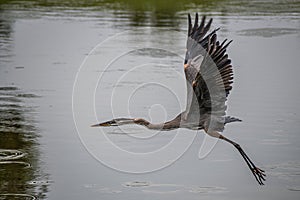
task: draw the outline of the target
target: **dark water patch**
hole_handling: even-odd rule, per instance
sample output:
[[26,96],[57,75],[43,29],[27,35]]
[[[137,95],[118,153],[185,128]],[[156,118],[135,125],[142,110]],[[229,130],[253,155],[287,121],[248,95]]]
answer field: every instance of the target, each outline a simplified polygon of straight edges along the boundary
[[41,96],[35,95],[37,94],[27,93],[22,93],[16,92],[12,90],[8,91],[9,90],[5,90],[5,92],[4,92],[0,90],[0,101],[9,102],[7,101],[17,102],[21,102],[22,100],[22,98],[36,98]]
[[[8,170],[14,168],[22,169],[22,168],[24,169],[29,168],[31,167],[30,163],[25,162],[21,161],[0,161],[1,169],[1,170],[4,169],[4,170],[6,169]],[[17,165],[15,166],[10,166],[12,165]],[[4,164],[4,168],[3,166]]]
[[24,117],[20,116],[21,113],[28,112],[32,111],[32,109],[25,108],[20,106],[21,105],[11,104],[0,104],[0,110],[4,112],[0,115],[1,116],[0,119],[4,120],[4,119],[8,120],[12,118],[16,118],[13,120],[24,120]]
[[22,93],[24,94],[20,93],[22,94],[16,94],[16,97],[27,98],[36,98],[41,96],[39,96],[34,94],[30,94]]
[[[36,137],[31,135],[35,133],[34,129],[33,131],[32,129],[33,125],[28,124],[12,123],[5,123],[1,122],[0,125],[0,133],[3,140],[7,137],[5,134],[15,134],[17,138],[17,134],[22,134],[24,138],[36,138]],[[5,126],[5,128],[2,127]]]
[[36,200],[37,198],[35,196],[27,194],[21,194],[13,193],[10,193],[6,194],[0,194],[0,200],[9,200],[7,199],[16,200]]
[[16,101],[4,102],[6,103],[0,101],[0,134],[9,133],[21,133],[25,134],[27,133],[31,133],[35,131],[35,128],[33,124],[34,120],[30,117],[29,112],[30,114],[33,110],[32,108],[24,106],[24,102],[19,99],[18,100],[20,101]]
[[38,139],[39,137],[38,130],[35,126],[34,108],[32,99],[37,97],[37,95],[25,92],[21,89],[14,86],[6,86],[0,88],[0,190],[1,192],[0,199],[37,199],[45,199],[49,185],[43,184],[28,184],[32,181],[48,177],[41,168],[39,161]]
[[0,110],[2,108],[7,110],[10,109],[14,109],[14,110],[18,109],[22,109],[22,106],[21,105],[13,104],[2,104],[4,103],[0,104]]
[[22,100],[18,98],[17,98],[14,96],[0,96],[0,102],[4,102],[17,103],[22,102]]
[[18,150],[10,149],[0,149],[0,161],[7,160],[14,160],[24,158],[22,157],[26,156],[26,153],[23,152]]
[[2,86],[4,87],[0,87],[0,91],[14,91],[18,90],[18,88],[13,86]]
[[[8,112],[8,116],[5,117],[6,118],[2,117],[1,116],[2,122],[8,121],[6,122],[12,122],[21,121],[24,119],[22,117],[18,116],[9,116],[10,115]],[[6,123],[3,123],[3,125],[6,125]]]
[[33,181],[29,181],[28,184],[33,185],[48,185],[54,182],[50,180],[31,180]]

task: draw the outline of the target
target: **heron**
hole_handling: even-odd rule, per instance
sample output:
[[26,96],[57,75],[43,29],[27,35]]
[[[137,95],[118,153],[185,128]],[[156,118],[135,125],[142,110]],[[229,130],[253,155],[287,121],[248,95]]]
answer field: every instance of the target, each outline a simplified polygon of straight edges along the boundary
[[191,17],[188,13],[188,31],[185,57],[183,65],[187,88],[187,98],[186,109],[173,119],[162,123],[154,124],[142,118],[118,118],[92,125],[92,127],[99,127],[118,126],[132,124],[144,126],[149,129],[153,129],[165,131],[181,128],[185,128],[195,130],[203,130],[208,135],[230,143],[236,148],[244,160],[257,181],[259,185],[264,185],[265,177],[265,171],[256,166],[247,155],[240,145],[221,134],[224,129],[226,123],[242,121],[236,117],[226,116],[226,104],[227,98],[232,88],[233,78],[233,67],[226,51],[227,48],[232,41],[226,39],[221,42],[217,39],[217,32],[220,28],[215,29],[209,32],[213,20],[211,17],[206,24],[206,16],[203,16],[200,23],[198,13],[196,13],[194,23],[192,23]]

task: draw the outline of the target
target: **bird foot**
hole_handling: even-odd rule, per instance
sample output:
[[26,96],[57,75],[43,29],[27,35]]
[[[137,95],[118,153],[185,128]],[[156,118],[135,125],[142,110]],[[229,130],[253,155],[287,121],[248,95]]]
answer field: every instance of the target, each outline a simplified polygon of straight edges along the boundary
[[255,166],[251,169],[255,177],[260,185],[264,185],[263,181],[267,180],[265,178],[266,176],[265,171]]

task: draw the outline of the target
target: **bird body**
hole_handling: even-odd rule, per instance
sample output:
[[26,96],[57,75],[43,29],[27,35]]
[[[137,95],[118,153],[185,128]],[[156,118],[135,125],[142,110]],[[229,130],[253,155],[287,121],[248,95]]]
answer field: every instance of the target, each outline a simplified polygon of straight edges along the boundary
[[196,130],[204,129],[208,135],[221,139],[232,144],[238,150],[257,181],[262,186],[265,179],[264,171],[254,165],[239,144],[223,136],[221,133],[224,130],[225,124],[242,120],[234,117],[226,116],[226,104],[227,98],[232,88],[233,72],[231,62],[226,51],[226,49],[232,41],[225,40],[222,42],[217,41],[217,31],[220,29],[216,29],[209,33],[208,32],[212,23],[212,18],[205,25],[205,15],[199,24],[198,14],[196,13],[194,25],[192,23],[191,16],[188,14],[188,31],[187,48],[184,63],[184,71],[186,79],[187,91],[187,103],[185,111],[176,116],[173,120],[158,124],[153,124],[146,120],[141,118],[119,118],[93,125],[91,127],[118,126],[129,124],[135,124],[144,126],[148,128],[165,131],[181,128]]

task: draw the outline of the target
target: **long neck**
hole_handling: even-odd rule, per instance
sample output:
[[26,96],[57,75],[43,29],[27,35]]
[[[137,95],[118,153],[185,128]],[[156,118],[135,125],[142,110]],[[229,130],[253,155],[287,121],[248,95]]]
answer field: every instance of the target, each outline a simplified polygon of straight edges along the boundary
[[153,124],[146,120],[141,118],[137,118],[133,120],[133,123],[147,127],[148,129],[152,129],[159,130],[164,129],[164,123],[157,124]]
[[149,129],[158,130],[164,130],[165,128],[165,123],[155,124],[149,123],[148,125],[144,125]]
[[179,128],[179,122],[178,124],[176,119],[175,121],[176,117],[175,119],[164,123],[154,124],[153,124],[146,120],[142,119],[134,119],[134,123],[137,124],[142,125],[148,128],[148,129],[159,130],[169,130]]
[[154,124],[153,124],[146,120],[141,118],[130,119],[128,118],[118,118],[111,121],[105,123],[105,124],[109,123],[111,126],[112,124],[117,126],[131,124],[135,124],[144,126],[149,129],[158,130],[169,130],[179,128],[180,124],[181,115],[178,115],[176,118],[170,121],[164,123]]

